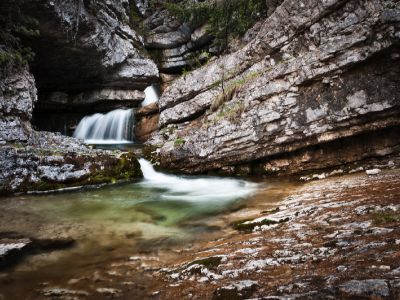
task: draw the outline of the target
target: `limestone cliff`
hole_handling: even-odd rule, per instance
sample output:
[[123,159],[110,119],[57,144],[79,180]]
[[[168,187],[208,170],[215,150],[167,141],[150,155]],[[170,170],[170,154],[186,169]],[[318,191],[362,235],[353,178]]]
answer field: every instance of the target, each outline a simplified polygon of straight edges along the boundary
[[165,91],[160,100],[160,131],[149,140],[147,144],[160,149],[156,152],[162,167],[190,173],[218,170],[233,173],[243,170],[247,173],[267,174],[276,172],[293,173],[336,166],[365,159],[399,153],[400,99],[400,11],[398,1],[360,0],[304,1],[285,0],[261,25],[256,36],[245,46],[232,54],[223,56],[188,74],[181,76]]

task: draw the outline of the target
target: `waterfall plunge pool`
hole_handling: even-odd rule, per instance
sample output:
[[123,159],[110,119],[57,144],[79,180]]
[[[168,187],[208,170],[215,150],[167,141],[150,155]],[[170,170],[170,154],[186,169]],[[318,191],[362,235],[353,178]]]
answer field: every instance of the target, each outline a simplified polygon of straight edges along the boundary
[[[236,219],[242,219],[252,214],[256,216],[262,210],[270,209],[288,190],[292,190],[294,183],[282,180],[256,183],[252,181],[213,177],[185,177],[169,175],[158,172],[145,160],[140,160],[145,179],[140,182],[109,186],[90,190],[40,195],[26,195],[3,199],[0,203],[0,233],[15,232],[29,238],[45,239],[69,237],[77,241],[72,248],[26,256],[19,264],[4,270],[0,270],[0,290],[6,299],[36,299],[37,291],[46,287],[71,288],[70,283],[82,278],[89,278],[78,282],[76,288],[85,290],[90,287],[94,289],[105,284],[102,280],[96,279],[97,273],[105,274],[118,265],[129,269],[129,277],[124,279],[144,286],[143,291],[150,289],[151,283],[140,270],[135,269],[139,263],[135,257],[149,257],[157,261],[170,262],[179,255],[180,250],[202,242],[223,237],[234,232],[229,224]],[[115,281],[110,285],[117,286],[121,282]]]

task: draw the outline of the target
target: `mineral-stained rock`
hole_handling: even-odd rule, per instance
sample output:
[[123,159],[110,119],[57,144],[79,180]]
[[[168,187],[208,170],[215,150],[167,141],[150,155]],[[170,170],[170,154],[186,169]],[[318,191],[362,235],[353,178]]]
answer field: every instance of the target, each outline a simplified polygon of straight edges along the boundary
[[[399,91],[400,61],[400,24],[397,20],[397,1],[343,1],[339,0],[322,2],[306,1],[300,5],[295,0],[286,0],[261,25],[256,36],[243,48],[234,53],[222,57],[178,79],[166,89],[159,102],[161,112],[159,126],[168,128],[152,136],[148,143],[159,148],[161,166],[191,173],[250,163],[257,169],[264,168],[267,173],[282,170],[292,172],[338,165],[378,155],[383,156],[399,152],[398,142],[388,143],[388,147],[381,150],[378,135],[366,154],[359,147],[349,155],[344,151],[338,151],[343,145],[350,145],[353,138],[365,146],[370,132],[399,137],[400,95]],[[338,157],[327,162],[320,147],[328,148],[334,145]],[[282,165],[275,161],[280,155],[290,159]],[[174,141],[179,138],[186,142],[174,147]],[[295,164],[291,164],[291,155],[298,157]],[[363,134],[365,140],[356,137]]]
[[157,103],[153,103],[143,107],[136,111],[135,116],[136,121],[135,128],[135,139],[138,141],[143,142],[147,140],[153,132],[154,132],[158,129],[159,115],[159,109]]

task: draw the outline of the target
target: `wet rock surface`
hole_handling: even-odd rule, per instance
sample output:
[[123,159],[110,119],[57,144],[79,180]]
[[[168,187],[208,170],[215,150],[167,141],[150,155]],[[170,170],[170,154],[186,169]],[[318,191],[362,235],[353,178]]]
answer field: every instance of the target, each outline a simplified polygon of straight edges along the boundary
[[[161,111],[159,125],[162,129],[147,143],[160,148],[159,155],[160,163],[164,167],[189,173],[201,172],[248,163],[255,163],[262,173],[295,172],[299,170],[324,168],[327,164],[319,148],[336,141],[339,145],[347,138],[352,139],[359,135],[394,128],[399,125],[398,62],[399,24],[393,16],[398,14],[396,1],[331,1],[316,5],[311,1],[305,1],[301,7],[294,1],[286,0],[261,25],[256,36],[243,48],[233,53],[222,57],[176,80],[163,94],[159,103]],[[328,163],[337,165],[375,156],[372,152],[384,153],[377,148],[367,155],[360,149],[347,157],[345,149],[339,146],[339,158]],[[280,165],[280,155],[299,155],[294,164],[289,159],[287,164]],[[390,153],[398,152],[398,144],[387,147]],[[372,141],[373,148],[381,143]],[[312,167],[306,165],[312,161],[316,161]]]
[[153,103],[135,111],[135,118],[136,122],[135,127],[135,137],[137,141],[144,142],[150,137],[153,132],[157,131],[158,127],[159,117],[159,108],[157,103]]

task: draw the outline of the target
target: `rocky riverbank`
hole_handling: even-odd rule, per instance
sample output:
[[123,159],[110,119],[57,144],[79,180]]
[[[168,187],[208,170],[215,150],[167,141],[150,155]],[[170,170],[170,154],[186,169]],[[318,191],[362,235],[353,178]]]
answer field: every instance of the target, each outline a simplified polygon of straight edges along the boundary
[[172,266],[165,266],[154,274],[165,282],[158,295],[159,299],[336,299],[398,299],[400,295],[400,266],[399,262],[400,248],[399,230],[400,218],[399,185],[400,171],[396,169],[375,175],[358,174],[331,178],[306,184],[284,199],[276,210],[261,212],[259,217],[242,222],[237,221],[233,224],[241,233],[181,251],[182,259]]

